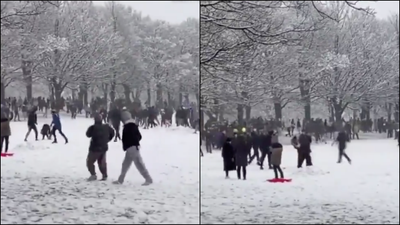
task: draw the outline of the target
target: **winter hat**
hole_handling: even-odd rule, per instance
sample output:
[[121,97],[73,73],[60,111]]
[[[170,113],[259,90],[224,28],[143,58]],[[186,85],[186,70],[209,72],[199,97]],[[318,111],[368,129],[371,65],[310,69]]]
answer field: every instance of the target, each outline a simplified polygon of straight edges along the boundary
[[129,120],[133,119],[132,118],[131,114],[129,114],[131,113],[125,110],[124,109],[121,113],[121,119],[124,124]]
[[94,119],[95,123],[102,123],[102,119],[103,119],[101,114],[97,113],[94,115]]

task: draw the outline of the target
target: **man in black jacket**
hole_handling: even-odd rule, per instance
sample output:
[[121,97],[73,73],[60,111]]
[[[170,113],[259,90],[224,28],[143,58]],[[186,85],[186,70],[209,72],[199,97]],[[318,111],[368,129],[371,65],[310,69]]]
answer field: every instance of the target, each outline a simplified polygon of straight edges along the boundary
[[304,161],[306,161],[306,166],[312,166],[311,149],[312,138],[310,135],[306,134],[306,130],[305,132],[304,128],[298,139],[299,146],[298,147],[298,153],[299,151],[298,158],[298,168],[301,168],[303,164]]
[[88,156],[87,157],[87,167],[91,175],[88,179],[88,181],[92,181],[97,180],[97,175],[96,175],[94,163],[97,161],[99,169],[102,174],[102,180],[107,180],[108,175],[107,174],[106,153],[108,150],[108,144],[113,138],[115,134],[114,130],[107,124],[102,124],[103,119],[100,114],[96,114],[94,117],[95,124],[89,127],[86,133],[87,137],[91,139]]
[[115,106],[113,106],[113,108],[109,111],[108,115],[108,119],[111,123],[114,128],[116,133],[115,137],[114,142],[117,142],[118,139],[121,140],[120,133],[120,129],[121,117],[121,113],[119,109]]
[[145,179],[145,183],[143,183],[143,187],[152,184],[153,181],[144,163],[140,153],[140,142],[142,137],[137,125],[134,122],[129,112],[124,109],[121,113],[121,118],[124,125],[122,135],[122,139],[123,149],[125,152],[125,156],[124,160],[122,164],[122,168],[121,173],[117,181],[114,182],[114,184],[122,184],[124,181],[127,173],[131,166],[133,162],[140,173]]
[[37,116],[36,111],[37,113],[37,107],[35,106],[29,111],[27,123],[28,127],[28,131],[25,137],[24,141],[27,141],[27,139],[31,131],[33,130],[35,134],[35,140],[38,141],[38,137],[37,124]]

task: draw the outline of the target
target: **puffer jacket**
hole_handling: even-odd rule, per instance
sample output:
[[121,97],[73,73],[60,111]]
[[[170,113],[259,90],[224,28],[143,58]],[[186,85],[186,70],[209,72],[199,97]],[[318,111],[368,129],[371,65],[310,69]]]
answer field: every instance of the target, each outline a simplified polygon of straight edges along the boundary
[[13,119],[11,118],[9,119],[3,118],[1,120],[1,137],[11,136],[11,134],[10,121]]

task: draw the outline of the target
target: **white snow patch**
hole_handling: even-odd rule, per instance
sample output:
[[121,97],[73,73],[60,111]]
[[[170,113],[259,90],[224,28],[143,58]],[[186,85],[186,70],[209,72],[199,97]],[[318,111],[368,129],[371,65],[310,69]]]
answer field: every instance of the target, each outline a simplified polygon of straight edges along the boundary
[[224,179],[223,165],[220,153],[216,151],[212,154],[207,154],[202,159],[201,186],[201,221],[205,224],[337,224],[355,223],[361,224],[399,224],[399,151],[396,140],[362,140],[351,142],[347,152],[353,160],[353,164],[349,165],[345,159],[342,164],[336,164],[338,149],[329,145],[319,145],[313,146],[313,167],[296,169],[297,152],[290,146],[284,146],[282,166],[286,177],[294,180],[290,183],[269,183],[265,181],[273,177],[273,170],[261,170],[254,163],[247,168],[247,181],[237,180],[235,171],[230,172],[230,179]]
[[[121,142],[111,142],[108,154],[108,165],[109,181],[88,182],[84,180],[89,176],[86,166],[86,158],[88,150],[89,140],[85,135],[87,127],[92,124],[92,119],[78,118],[74,120],[63,116],[63,130],[69,139],[69,144],[65,145],[62,138],[58,136],[59,144],[53,145],[50,140],[36,141],[32,132],[27,143],[23,141],[27,127],[26,122],[11,122],[12,133],[10,144],[10,151],[16,155],[9,158],[1,158],[1,223],[14,224],[61,224],[76,224],[80,223],[103,224],[135,224],[139,223],[184,224],[198,224],[199,218],[199,157],[198,153],[199,137],[190,129],[178,128],[157,128],[146,130],[141,130],[143,137],[141,152],[147,167],[154,180],[154,184],[147,187],[142,187],[143,179],[133,166],[128,174],[124,185],[114,185],[110,182],[118,177],[124,155],[121,146]],[[39,130],[43,123],[51,123],[51,118],[39,120]]]

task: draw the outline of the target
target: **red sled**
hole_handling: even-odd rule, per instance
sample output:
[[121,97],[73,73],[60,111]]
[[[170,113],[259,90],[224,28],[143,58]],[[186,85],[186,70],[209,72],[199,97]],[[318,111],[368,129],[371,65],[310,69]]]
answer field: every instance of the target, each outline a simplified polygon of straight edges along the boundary
[[279,178],[275,178],[273,179],[269,179],[266,181],[273,183],[281,183],[290,182],[293,180],[291,179]]
[[13,153],[1,153],[1,157],[10,157],[14,155]]

